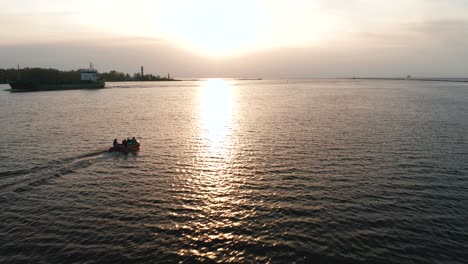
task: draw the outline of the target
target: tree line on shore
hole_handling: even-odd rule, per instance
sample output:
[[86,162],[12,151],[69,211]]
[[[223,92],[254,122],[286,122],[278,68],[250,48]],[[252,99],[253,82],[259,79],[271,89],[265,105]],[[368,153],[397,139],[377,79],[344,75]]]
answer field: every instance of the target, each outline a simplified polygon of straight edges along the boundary
[[[24,68],[19,70],[14,68],[2,69],[0,67],[0,83],[6,83],[17,80],[48,83],[68,83],[79,82],[81,78],[79,70],[62,71],[57,69],[33,68]],[[175,81],[169,75],[161,77],[160,75],[155,76],[151,74],[146,74],[142,76],[140,73],[135,73],[131,76],[130,74],[112,70],[114,71],[100,73],[100,77],[106,81],[114,82],[123,81]]]
[[170,75],[165,76],[161,76],[159,75],[155,76],[151,74],[144,74],[142,77],[141,73],[135,73],[131,76],[127,73],[120,72],[113,70],[112,71],[103,73],[100,74],[101,78],[107,81],[113,82],[114,81],[174,81],[174,79],[170,77]]

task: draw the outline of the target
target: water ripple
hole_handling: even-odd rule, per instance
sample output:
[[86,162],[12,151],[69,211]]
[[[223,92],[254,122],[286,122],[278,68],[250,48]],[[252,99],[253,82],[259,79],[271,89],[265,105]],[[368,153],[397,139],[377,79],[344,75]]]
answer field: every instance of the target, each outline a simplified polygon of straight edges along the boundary
[[[468,214],[468,144],[465,132],[468,126],[468,100],[466,85],[436,83],[335,80],[296,80],[286,84],[282,81],[253,81],[214,80],[180,84],[128,83],[91,93],[84,91],[65,91],[23,94],[0,93],[0,124],[2,128],[0,156],[0,263],[173,263],[178,262],[269,263],[464,263],[468,257],[466,218]],[[137,135],[142,143],[141,151],[135,154],[105,153],[113,138]],[[119,107],[122,98],[138,102],[138,106]]]

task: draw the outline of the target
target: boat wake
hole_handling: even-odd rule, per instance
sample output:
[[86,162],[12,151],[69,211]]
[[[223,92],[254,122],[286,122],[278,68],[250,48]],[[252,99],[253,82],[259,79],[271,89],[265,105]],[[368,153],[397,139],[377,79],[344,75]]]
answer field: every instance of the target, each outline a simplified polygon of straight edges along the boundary
[[23,169],[0,172],[0,193],[17,192],[27,191],[35,186],[45,184],[51,180],[73,172],[90,166],[101,159],[105,159],[110,156],[107,151],[98,150],[93,152],[71,157],[67,157],[60,159],[51,161],[46,164]]

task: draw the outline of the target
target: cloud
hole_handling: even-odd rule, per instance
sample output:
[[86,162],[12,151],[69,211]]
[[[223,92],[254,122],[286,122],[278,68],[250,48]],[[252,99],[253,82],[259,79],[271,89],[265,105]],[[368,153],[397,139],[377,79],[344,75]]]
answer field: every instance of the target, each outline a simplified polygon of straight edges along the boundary
[[402,23],[398,25],[399,30],[391,32],[354,32],[339,40],[329,42],[319,47],[285,48],[262,53],[252,54],[245,58],[241,58],[230,64],[234,66],[225,68],[227,74],[238,72],[248,68],[254,76],[287,77],[350,77],[354,76],[381,77],[399,77],[409,75],[427,77],[462,77],[468,75],[468,52],[468,23],[464,20],[438,20],[436,21],[425,21],[417,23]]
[[447,45],[464,45],[468,44],[468,20],[436,20],[434,21],[427,21],[419,23],[411,23],[406,25],[409,31],[415,34],[419,34],[429,40],[432,40],[437,43]]
[[427,77],[467,77],[468,61],[467,44],[464,39],[460,45],[447,41],[439,41],[440,35],[448,34],[445,27],[451,28],[449,32],[466,35],[466,31],[457,30],[462,23],[427,22],[419,25],[404,25],[408,30],[403,34],[363,33],[355,34],[354,40],[345,42],[335,41],[319,47],[307,47],[297,48],[287,47],[252,53],[233,58],[213,59],[198,56],[186,50],[180,49],[161,39],[143,38],[112,37],[60,42],[0,45],[0,67],[15,67],[18,63],[23,67],[50,67],[62,69],[76,69],[85,67],[92,61],[100,71],[118,70],[131,73],[138,72],[140,65],[145,66],[145,72],[162,75],[168,73],[177,77],[248,77],[281,78],[334,77],[395,77],[409,75]]
[[170,73],[174,76],[198,76],[208,74],[208,72],[205,68],[205,63],[200,58],[185,51],[176,48],[161,40],[124,38],[107,38],[105,39],[99,39],[58,42],[37,43],[25,44],[6,44],[0,45],[0,67],[15,67],[18,63],[22,67],[39,67],[65,69],[76,69],[85,67],[92,61],[100,71],[118,70],[131,73],[138,72],[140,66],[144,65],[147,73],[164,74]]
[[[272,3],[259,1],[259,6],[265,5],[265,9],[257,15],[265,20],[262,25],[266,31],[280,39],[268,38],[269,44],[262,45],[260,49],[234,57],[210,58],[199,56],[194,49],[183,48],[175,41],[171,42],[165,35],[155,33],[153,38],[137,34],[133,36],[118,33],[119,25],[125,24],[130,18],[122,16],[125,5],[122,4],[116,16],[103,24],[109,25],[120,19],[121,23],[105,28],[95,27],[84,18],[93,18],[94,14],[82,13],[81,9],[75,12],[66,9],[0,13],[0,24],[5,26],[0,33],[0,67],[13,67],[19,64],[24,67],[51,67],[63,69],[75,69],[85,67],[91,60],[101,71],[116,70],[134,73],[143,64],[147,73],[166,74],[182,77],[248,77],[279,78],[301,77],[404,76],[435,76],[458,77],[468,75],[468,20],[461,16],[467,5],[458,4],[460,11],[452,11],[455,7],[435,1],[426,1],[424,6],[420,0],[407,1],[403,8],[394,6],[388,12],[388,5],[386,1],[354,0],[344,4],[340,1],[319,1],[303,5],[298,2],[288,5],[279,2]],[[298,41],[305,34],[309,40],[314,36],[321,40],[314,43]],[[181,21],[182,29],[192,30],[191,24]],[[307,17],[318,13],[324,13],[310,22]],[[228,24],[233,31],[238,29],[235,24]],[[288,15],[292,12],[296,17],[288,20]],[[136,22],[146,21],[149,16],[141,18]],[[201,30],[208,25],[201,24],[197,29]],[[333,23],[335,16],[340,18],[337,23]],[[128,27],[133,30],[134,20]],[[335,25],[330,28],[323,25]],[[388,13],[395,10],[395,15]],[[152,12],[146,11],[146,16]],[[278,21],[272,24],[271,20]]]

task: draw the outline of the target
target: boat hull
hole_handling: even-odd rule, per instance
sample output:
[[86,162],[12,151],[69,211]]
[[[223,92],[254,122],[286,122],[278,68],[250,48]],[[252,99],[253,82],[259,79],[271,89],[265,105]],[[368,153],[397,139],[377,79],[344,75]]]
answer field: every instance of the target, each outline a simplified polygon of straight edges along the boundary
[[130,144],[125,147],[125,146],[120,144],[110,148],[109,149],[108,151],[111,152],[121,152],[126,153],[135,151],[139,151],[140,149],[140,144],[138,143],[136,144]]
[[12,92],[18,92],[41,91],[46,91],[63,90],[86,89],[100,89],[105,87],[105,82],[104,80],[96,82],[89,82],[65,83],[51,84],[43,83],[39,83],[20,81],[11,82],[9,83]]

